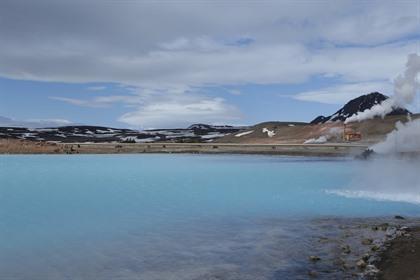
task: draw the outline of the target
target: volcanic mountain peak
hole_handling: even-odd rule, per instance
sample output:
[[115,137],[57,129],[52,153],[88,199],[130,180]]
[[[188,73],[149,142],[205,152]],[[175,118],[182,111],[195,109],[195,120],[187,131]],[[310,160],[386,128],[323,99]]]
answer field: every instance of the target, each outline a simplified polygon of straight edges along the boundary
[[[372,108],[372,107],[381,103],[385,100],[389,98],[389,97],[378,92],[374,92],[369,94],[363,95],[351,100],[333,115],[327,117],[323,116],[319,116],[312,121],[311,124],[315,124],[324,123],[330,121],[332,122],[337,121],[344,121],[348,118],[358,113]],[[395,108],[389,115],[405,115],[411,113],[407,109],[403,108]]]

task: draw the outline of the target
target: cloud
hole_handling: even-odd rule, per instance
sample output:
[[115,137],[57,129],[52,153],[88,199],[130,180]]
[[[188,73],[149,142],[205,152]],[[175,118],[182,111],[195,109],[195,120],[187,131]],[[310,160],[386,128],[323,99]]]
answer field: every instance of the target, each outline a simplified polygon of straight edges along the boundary
[[237,123],[242,117],[240,111],[235,107],[226,103],[224,99],[217,97],[212,98],[194,95],[177,96],[163,97],[158,98],[154,97],[149,99],[143,104],[138,107],[133,111],[122,115],[118,120],[134,127],[148,128],[171,127],[186,127],[194,123],[205,123],[216,124]]
[[[384,1],[380,2],[376,1],[367,1],[364,3],[356,3],[353,7],[352,13],[342,14],[341,18],[335,22],[335,25],[327,26],[323,26],[324,33],[324,37],[337,44],[348,44],[369,46],[397,41],[409,37],[414,34],[418,36],[419,32],[418,26],[419,22],[419,17],[418,12],[414,11],[418,9],[419,4],[414,1]],[[411,11],[408,9],[414,9]]]
[[120,116],[118,120],[135,128],[158,128],[163,127],[167,128],[184,127],[191,125],[193,123],[205,123],[216,124],[237,123],[243,116],[239,109],[234,106],[227,103],[223,98],[207,96],[200,93],[191,88],[177,87],[169,89],[152,90],[148,89],[138,89],[129,95],[102,96],[89,99],[78,99],[59,97],[49,97],[52,99],[83,107],[100,108],[107,108],[121,103],[131,111]]
[[106,86],[91,86],[87,88],[87,90],[94,91],[101,91],[106,89]]
[[[106,108],[118,102],[131,109],[119,119],[131,125],[158,126],[164,119],[175,125],[186,123],[187,113],[192,121],[201,120],[205,122],[232,121],[239,115],[238,110],[222,99],[203,95],[201,89],[209,86],[222,88],[248,84],[268,85],[277,84],[296,84],[308,81],[315,76],[334,77],[344,85],[300,94],[296,98],[302,100],[329,103],[345,102],[349,96],[383,89],[363,86],[383,85],[403,68],[406,55],[417,51],[417,41],[420,36],[418,8],[416,1],[285,1],[258,2],[198,1],[193,3],[146,1],[62,1],[44,0],[23,2],[0,0],[0,77],[40,81],[82,83],[115,83],[129,89],[130,94],[98,97],[87,100],[68,97],[50,97],[77,106]],[[200,115],[201,106],[208,108]],[[152,110],[163,112],[159,117]],[[102,90],[98,86],[88,90]],[[139,89],[143,94],[136,94]]]
[[103,103],[92,101],[80,99],[73,98],[59,97],[51,96],[53,97],[49,97],[50,99],[60,101],[73,105],[84,107],[101,108],[108,107],[108,105]]
[[[125,55],[108,57],[46,57],[41,62],[39,58],[9,55],[3,58],[0,67],[0,75],[7,76],[13,78],[52,81],[79,82],[113,82],[148,88],[158,88],[186,86],[227,85],[297,83],[303,82],[315,75],[336,76],[348,81],[356,82],[380,79],[390,79],[403,68],[406,55],[416,49],[416,42],[384,45],[368,49],[359,47],[349,48],[338,48],[310,49],[301,45],[292,44],[270,45],[255,44],[246,47],[236,46],[225,46],[221,49],[208,51],[194,50],[159,50],[135,57]],[[44,63],[52,67],[39,67]],[[25,74],[19,69],[25,69]]]
[[242,94],[242,92],[240,90],[236,89],[229,89],[227,90],[230,94],[238,96]]
[[0,116],[0,127],[17,127],[36,128],[51,127],[64,126],[74,124],[74,123],[68,120],[62,119],[35,119],[21,120],[17,120],[5,117]]
[[388,95],[392,93],[392,83],[385,81],[379,81],[377,82],[366,82],[360,83],[340,84],[335,86],[323,88],[318,90],[312,91],[308,91],[299,93],[293,96],[294,99],[305,101],[316,102],[328,104],[342,104],[347,102],[351,99],[355,98],[361,95],[361,94],[365,94],[378,91]]
[[130,95],[121,95],[101,96],[89,99],[82,99],[72,98],[53,96],[49,97],[49,99],[60,101],[73,105],[82,107],[99,108],[106,108],[111,106],[116,103],[121,103],[129,105],[132,104],[137,104],[141,103],[142,99],[141,95],[132,94]]
[[404,40],[420,36],[416,3],[383,1],[358,2],[346,1],[304,2],[284,1],[265,4],[246,2],[241,4],[224,2],[171,3],[127,2],[75,1],[70,4],[62,1],[39,1],[24,4],[18,1],[0,1],[0,31],[2,43],[0,47],[0,75],[4,77],[45,81],[82,82],[113,82],[141,87],[199,86],[254,83],[259,84],[288,83],[299,83],[314,75],[334,75],[353,82],[392,78],[403,65],[404,56],[417,49],[415,40],[411,41]]
[[160,47],[166,50],[175,51],[183,51],[190,50],[204,52],[211,51],[220,50],[226,46],[226,43],[222,42],[223,41],[218,42],[218,41],[212,38],[205,36],[194,38],[189,38],[181,37],[169,42],[161,43]]

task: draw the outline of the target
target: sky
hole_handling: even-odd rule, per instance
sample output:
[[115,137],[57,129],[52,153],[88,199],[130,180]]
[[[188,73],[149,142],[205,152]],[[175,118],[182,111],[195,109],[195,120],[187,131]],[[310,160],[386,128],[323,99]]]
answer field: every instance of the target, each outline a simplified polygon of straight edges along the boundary
[[[352,98],[375,91],[389,95],[393,93],[393,80],[403,71],[408,54],[420,52],[420,0],[394,1],[140,1],[121,0],[83,1],[39,0],[35,1],[1,0],[0,8],[0,124],[9,122],[42,126],[74,124],[98,125],[139,129],[185,127],[195,123],[247,125],[265,121],[310,121],[319,115],[330,115]],[[418,111],[418,106],[413,106],[411,110]]]

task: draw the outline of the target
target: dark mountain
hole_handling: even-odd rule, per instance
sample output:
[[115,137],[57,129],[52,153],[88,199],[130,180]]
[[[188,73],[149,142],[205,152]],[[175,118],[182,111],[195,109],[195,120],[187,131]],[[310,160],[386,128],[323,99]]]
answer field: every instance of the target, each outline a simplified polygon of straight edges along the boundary
[[226,134],[233,133],[238,131],[238,128],[236,127],[224,125],[225,126],[219,126],[203,124],[194,124],[190,126],[189,125],[188,130],[192,130],[195,134],[200,135],[205,135],[211,133],[221,133]]
[[[328,121],[344,121],[348,118],[360,112],[362,112],[373,107],[375,105],[379,104],[385,100],[389,98],[389,97],[378,92],[374,92],[369,94],[358,97],[350,101],[334,114],[327,117],[323,116],[319,116],[312,121],[311,124],[315,124],[324,123]],[[389,115],[406,115],[410,113],[409,111],[403,108],[395,108]]]
[[160,129],[139,131],[135,130],[114,128],[95,126],[69,126],[45,128],[6,127],[0,127],[0,138],[7,138],[40,141],[51,141],[67,143],[81,143],[90,142],[99,143],[103,142],[128,143],[143,143],[167,141],[174,142],[210,142],[227,134],[237,132],[242,129],[246,129],[246,127],[218,126],[214,126],[202,124],[197,124],[185,129]]
[[196,129],[205,130],[209,130],[213,127],[210,125],[204,124],[198,123],[200,124],[194,124],[188,127],[188,129],[194,130]]

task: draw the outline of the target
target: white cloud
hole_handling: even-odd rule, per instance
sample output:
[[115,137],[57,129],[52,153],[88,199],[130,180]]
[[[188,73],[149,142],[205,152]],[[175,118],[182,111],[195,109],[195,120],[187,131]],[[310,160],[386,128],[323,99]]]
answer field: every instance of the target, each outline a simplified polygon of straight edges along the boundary
[[[131,105],[135,105],[141,103],[143,99],[142,95],[132,94],[130,95],[122,95],[104,96],[100,96],[89,99],[82,99],[72,98],[53,96],[49,97],[50,99],[64,102],[69,104],[83,107],[100,108],[106,108],[111,106],[116,103],[122,103],[127,105],[127,106]],[[147,95],[144,90],[142,94]]]
[[[219,50],[207,51],[194,50],[180,51],[159,50],[135,57],[123,56],[101,57],[90,57],[87,62],[85,57],[76,57],[46,58],[43,62],[60,65],[59,69],[48,67],[39,67],[38,63],[31,64],[32,58],[26,58],[9,56],[5,58],[0,66],[0,72],[4,76],[50,81],[83,82],[102,81],[119,83],[152,89],[161,88],[215,85],[238,85],[250,83],[261,84],[288,83],[298,83],[308,80],[311,76],[318,75],[338,76],[348,81],[355,82],[383,79],[392,79],[404,66],[407,54],[415,51],[417,47],[415,41],[401,44],[392,44],[369,48],[356,47],[352,48],[338,48],[310,49],[301,45],[294,44],[270,45],[254,44],[245,47],[235,46],[226,46]],[[20,68],[24,68],[28,71],[23,77]],[[80,69],[69,69],[78,64]]]
[[0,116],[0,127],[19,127],[36,128],[51,127],[64,126],[74,124],[74,123],[68,120],[62,119],[38,119],[18,120]]
[[292,97],[298,100],[316,102],[330,104],[342,104],[347,102],[351,99],[355,98],[361,95],[361,94],[365,94],[378,91],[387,95],[391,95],[392,91],[392,83],[384,81],[382,82],[368,82],[360,83],[342,84],[313,91],[308,91],[297,94]]
[[206,52],[204,51],[213,51],[222,49],[227,45],[222,42],[219,42],[209,37],[203,36],[201,37],[193,38],[189,38],[181,37],[169,42],[163,43],[160,44],[161,48],[172,51],[184,51],[189,50]]
[[23,121],[29,123],[34,123],[39,125],[43,127],[46,126],[62,126],[74,124],[75,123],[65,119],[53,118],[55,119],[30,119]]
[[[134,94],[97,97],[87,100],[68,97],[51,97],[77,106],[108,107],[115,103],[121,103],[128,107],[138,109],[124,115],[119,119],[131,125],[156,126],[164,119],[173,123],[185,123],[188,113],[191,121],[214,122],[219,117],[226,121],[235,119],[237,110],[223,100],[202,95],[199,89],[208,86],[231,86],[249,84],[260,85],[302,83],[314,76],[336,77],[345,85],[299,94],[296,99],[330,103],[346,102],[348,96],[383,89],[369,87],[380,81],[390,80],[403,69],[406,55],[418,51],[416,38],[420,37],[418,6],[416,1],[296,1],[249,2],[210,1],[182,2],[82,1],[41,1],[0,1],[0,62],[0,76],[10,78],[43,81],[87,83],[104,82],[119,84],[132,90],[142,89],[142,94]],[[200,114],[202,105],[209,109]],[[148,90],[154,97],[145,97]],[[159,116],[152,111],[164,112]],[[102,90],[98,86],[89,90]]]
[[99,108],[108,107],[108,104],[101,103],[93,101],[86,100],[73,98],[59,97],[51,96],[53,97],[49,97],[50,99],[60,101],[73,105],[85,107]]
[[[261,84],[284,83],[299,83],[314,75],[332,75],[341,76],[346,80],[355,82],[392,78],[402,68],[406,55],[417,50],[416,42],[410,42],[402,39],[420,35],[416,3],[384,1],[322,1],[307,2],[285,1],[261,3],[245,2],[241,4],[225,2],[170,3],[126,2],[105,3],[92,1],[75,1],[70,4],[60,1],[39,1],[22,5],[18,2],[0,2],[1,33],[0,58],[0,76],[12,78],[47,81],[82,82],[113,82],[142,87],[201,86],[209,84],[216,85],[254,83]],[[242,38],[253,38],[253,44],[232,44]],[[25,18],[16,23],[16,18],[24,11]],[[347,45],[356,47],[342,47]]]
[[88,87],[87,90],[94,91],[101,91],[106,89],[106,86],[90,86],[92,87]]
[[102,96],[89,99],[78,99],[59,97],[49,97],[52,99],[83,107],[102,108],[107,108],[119,103],[130,109],[131,111],[120,116],[118,120],[135,128],[162,128],[186,127],[194,123],[200,123],[219,124],[236,123],[242,119],[242,114],[239,109],[234,106],[227,103],[223,98],[207,96],[195,91],[191,88],[175,87],[175,88],[155,90],[147,89],[138,89],[130,95]]
[[242,94],[243,93],[239,90],[235,89],[229,89],[228,91],[230,94],[238,96]]
[[335,20],[334,25],[324,25],[320,27],[323,31],[325,38],[332,42],[339,44],[353,44],[369,46],[389,42],[396,41],[409,36],[411,34],[415,34],[419,35],[419,17],[418,13],[419,3],[415,1],[365,1],[364,3],[360,2],[354,2],[353,8],[350,13],[342,13],[339,20]]
[[224,99],[216,97],[216,98],[198,96],[196,95],[184,95],[182,96],[170,96],[163,98],[151,98],[141,105],[134,111],[122,115],[118,120],[134,127],[147,128],[176,127],[186,127],[194,123],[205,123],[216,124],[237,123],[241,118],[241,112],[235,107],[226,103]]

